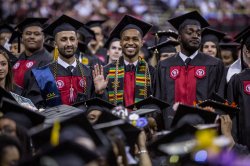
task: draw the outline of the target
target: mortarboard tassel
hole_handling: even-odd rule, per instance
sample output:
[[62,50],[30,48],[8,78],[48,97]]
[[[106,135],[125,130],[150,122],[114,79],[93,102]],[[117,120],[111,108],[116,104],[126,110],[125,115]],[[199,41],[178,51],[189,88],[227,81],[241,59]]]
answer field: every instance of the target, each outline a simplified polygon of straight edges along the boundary
[[60,127],[60,122],[57,120],[56,120],[53,125],[52,131],[51,134],[51,138],[50,142],[52,146],[57,146],[59,143]]
[[57,61],[59,54],[59,52],[57,46],[55,46],[53,56],[54,61]]

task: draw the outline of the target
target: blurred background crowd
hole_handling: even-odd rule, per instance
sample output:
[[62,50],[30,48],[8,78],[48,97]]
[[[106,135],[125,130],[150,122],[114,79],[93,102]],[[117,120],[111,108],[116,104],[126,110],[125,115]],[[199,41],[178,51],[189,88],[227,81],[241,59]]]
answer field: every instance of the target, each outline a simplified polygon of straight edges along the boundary
[[16,24],[28,16],[33,17],[42,17],[55,18],[64,13],[84,23],[89,20],[98,19],[109,19],[104,26],[108,33],[117,23],[123,14],[131,14],[151,23],[156,27],[152,30],[162,29],[166,29],[168,25],[166,21],[167,19],[192,10],[199,10],[204,17],[208,20],[212,27],[227,33],[233,36],[244,27],[245,27],[250,20],[250,0],[72,0],[68,1],[60,0],[10,0],[6,1],[2,1],[0,14],[1,20],[4,20],[10,23]]

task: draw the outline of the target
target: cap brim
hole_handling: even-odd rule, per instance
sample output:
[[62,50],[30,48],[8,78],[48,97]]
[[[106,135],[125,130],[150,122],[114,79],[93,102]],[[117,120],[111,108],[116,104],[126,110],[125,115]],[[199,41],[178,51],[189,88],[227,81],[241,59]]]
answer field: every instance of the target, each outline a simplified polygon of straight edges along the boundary
[[216,113],[204,110],[200,108],[186,105],[180,104],[179,105],[177,109],[173,120],[171,125],[172,127],[176,126],[180,119],[186,115],[193,114],[198,115],[200,117],[204,120],[205,124],[210,124],[215,122],[217,115]]
[[41,114],[25,107],[10,99],[6,98],[2,98],[1,105],[1,110],[3,113],[4,114],[11,112],[11,113],[15,113],[22,114],[26,116],[31,120],[32,124],[33,127],[43,123],[46,117]]
[[148,104],[149,105],[155,105],[159,107],[161,109],[163,109],[169,106],[169,104],[164,101],[163,101],[152,96],[149,96],[149,97],[145,99],[133,104],[129,106],[126,107],[129,109],[136,110],[141,108],[144,107],[146,108]]
[[[97,146],[103,145],[101,140],[98,136],[97,134],[92,127],[85,115],[83,111],[82,113],[78,113],[78,114],[66,119],[60,120],[60,124],[61,128],[62,129],[67,126],[71,125],[75,125],[86,131],[91,137]],[[49,144],[50,140],[51,133],[52,129],[52,126],[47,126],[45,127],[37,127],[30,129],[29,134],[31,137],[36,148],[40,147],[45,144]]]

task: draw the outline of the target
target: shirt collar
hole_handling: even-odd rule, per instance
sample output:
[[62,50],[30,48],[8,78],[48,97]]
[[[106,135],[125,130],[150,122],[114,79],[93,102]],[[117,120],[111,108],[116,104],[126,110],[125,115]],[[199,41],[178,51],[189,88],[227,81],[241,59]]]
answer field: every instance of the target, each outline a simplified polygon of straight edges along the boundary
[[179,55],[183,61],[184,63],[187,58],[191,58],[193,60],[196,56],[198,54],[198,50],[196,51],[189,57],[184,54],[181,52],[179,52]]
[[76,62],[76,58],[75,61],[74,60],[73,64],[71,64],[71,65],[64,61],[59,57],[58,56],[57,63],[59,64],[65,68],[68,68],[66,67],[71,66],[76,67],[77,63]]
[[[125,66],[126,65],[132,64],[130,63],[124,59]],[[138,61],[137,59],[134,63],[133,61],[133,65],[136,66],[137,66]]]

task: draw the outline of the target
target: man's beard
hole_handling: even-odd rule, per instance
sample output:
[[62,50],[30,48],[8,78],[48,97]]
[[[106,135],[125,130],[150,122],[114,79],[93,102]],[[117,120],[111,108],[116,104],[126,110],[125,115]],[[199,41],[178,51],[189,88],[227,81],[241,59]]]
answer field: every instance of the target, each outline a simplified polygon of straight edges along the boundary
[[190,53],[193,53],[199,49],[200,45],[200,44],[197,46],[192,46],[188,43],[187,42],[183,42],[182,45],[183,48]]
[[59,54],[65,58],[68,59],[74,56],[74,55],[76,51],[76,50],[77,49],[73,48],[73,53],[71,54],[67,54],[65,50],[67,49],[65,48],[60,48],[62,49],[58,48]]

